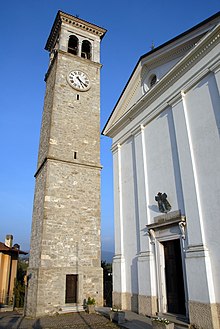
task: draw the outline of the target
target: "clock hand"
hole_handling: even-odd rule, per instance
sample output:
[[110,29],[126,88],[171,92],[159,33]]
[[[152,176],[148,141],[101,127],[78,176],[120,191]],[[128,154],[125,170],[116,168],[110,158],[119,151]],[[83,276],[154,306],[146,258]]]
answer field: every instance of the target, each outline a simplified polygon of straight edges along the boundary
[[87,85],[80,79],[81,78],[77,76],[77,78],[79,81],[82,87]]

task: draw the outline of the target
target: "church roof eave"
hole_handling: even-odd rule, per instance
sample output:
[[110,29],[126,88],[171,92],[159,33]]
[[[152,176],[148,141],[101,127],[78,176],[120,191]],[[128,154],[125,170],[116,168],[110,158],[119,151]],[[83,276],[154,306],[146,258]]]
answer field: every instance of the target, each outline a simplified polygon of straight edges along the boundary
[[5,243],[0,242],[0,252],[6,253],[21,254],[26,255],[29,253],[27,252],[26,252],[14,247],[9,247],[4,244]]

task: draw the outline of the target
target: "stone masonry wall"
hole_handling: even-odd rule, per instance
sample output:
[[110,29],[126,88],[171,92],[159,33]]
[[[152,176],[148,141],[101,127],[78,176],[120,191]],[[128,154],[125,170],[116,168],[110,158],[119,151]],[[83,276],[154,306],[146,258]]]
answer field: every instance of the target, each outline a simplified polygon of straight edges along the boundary
[[[98,306],[103,304],[102,271],[101,267],[100,216],[100,87],[99,81],[100,77],[100,64],[95,63],[60,51],[50,69],[47,79],[47,86],[42,124],[38,163],[38,171],[36,177],[35,199],[34,203],[32,233],[32,244],[30,256],[29,278],[26,315],[34,317],[47,314],[51,314],[62,308],[65,303],[66,274],[78,274],[77,293],[77,303],[82,305],[84,300],[90,296],[95,298]],[[76,69],[84,71],[91,78],[91,87],[89,91],[83,92],[76,91],[67,83],[67,75],[70,71]]]
[[[50,145],[49,152],[49,156],[67,161],[71,161],[100,166],[100,81],[100,64],[94,63],[88,60],[77,57],[77,62],[73,62],[73,57],[71,54],[59,52],[57,60],[57,73],[55,90],[53,104],[53,112],[51,122]],[[89,77],[91,81],[91,88],[85,92],[80,92],[72,88],[67,81],[67,74],[73,70],[80,70],[86,73]],[[77,152],[77,159],[74,159],[74,152]],[[78,94],[79,99],[76,98]]]
[[50,132],[52,113],[53,106],[54,92],[55,87],[56,71],[56,62],[55,60],[54,65],[51,66],[50,73],[47,80],[46,89],[44,100],[44,108],[42,118],[41,128],[40,139],[38,157],[38,169],[47,156],[49,147]]
[[41,265],[40,264],[41,251],[42,235],[44,216],[44,193],[46,186],[46,184],[47,166],[45,165],[39,173],[36,178],[35,188],[34,203],[33,213],[32,220],[31,244],[30,249],[30,255],[29,266],[35,268],[36,268]]
[[76,263],[80,261],[81,266],[88,266],[95,267],[100,265],[100,176],[100,170],[88,167],[50,160],[48,162],[48,172],[47,185],[45,193],[44,214],[44,228],[42,236],[41,257],[41,267],[67,267],[76,266]]

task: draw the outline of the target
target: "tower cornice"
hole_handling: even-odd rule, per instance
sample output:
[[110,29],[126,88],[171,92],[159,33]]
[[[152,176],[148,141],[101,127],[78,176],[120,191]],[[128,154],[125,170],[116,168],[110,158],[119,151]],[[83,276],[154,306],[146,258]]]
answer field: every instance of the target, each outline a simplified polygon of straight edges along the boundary
[[51,51],[52,50],[56,40],[59,31],[62,24],[67,24],[78,28],[82,30],[98,36],[99,36],[101,40],[104,36],[107,30],[94,24],[92,24],[75,16],[65,13],[61,11],[58,11],[58,12],[53,25],[49,36],[47,42],[45,46],[45,50]]

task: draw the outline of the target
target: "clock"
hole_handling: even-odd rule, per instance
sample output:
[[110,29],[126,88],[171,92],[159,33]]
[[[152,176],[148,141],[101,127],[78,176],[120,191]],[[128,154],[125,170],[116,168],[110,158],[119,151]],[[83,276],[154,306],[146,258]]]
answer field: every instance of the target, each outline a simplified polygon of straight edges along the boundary
[[71,87],[72,87],[77,90],[82,91],[87,91],[90,87],[90,81],[87,75],[83,72],[79,70],[72,70],[74,71],[70,71],[67,76],[67,80]]

